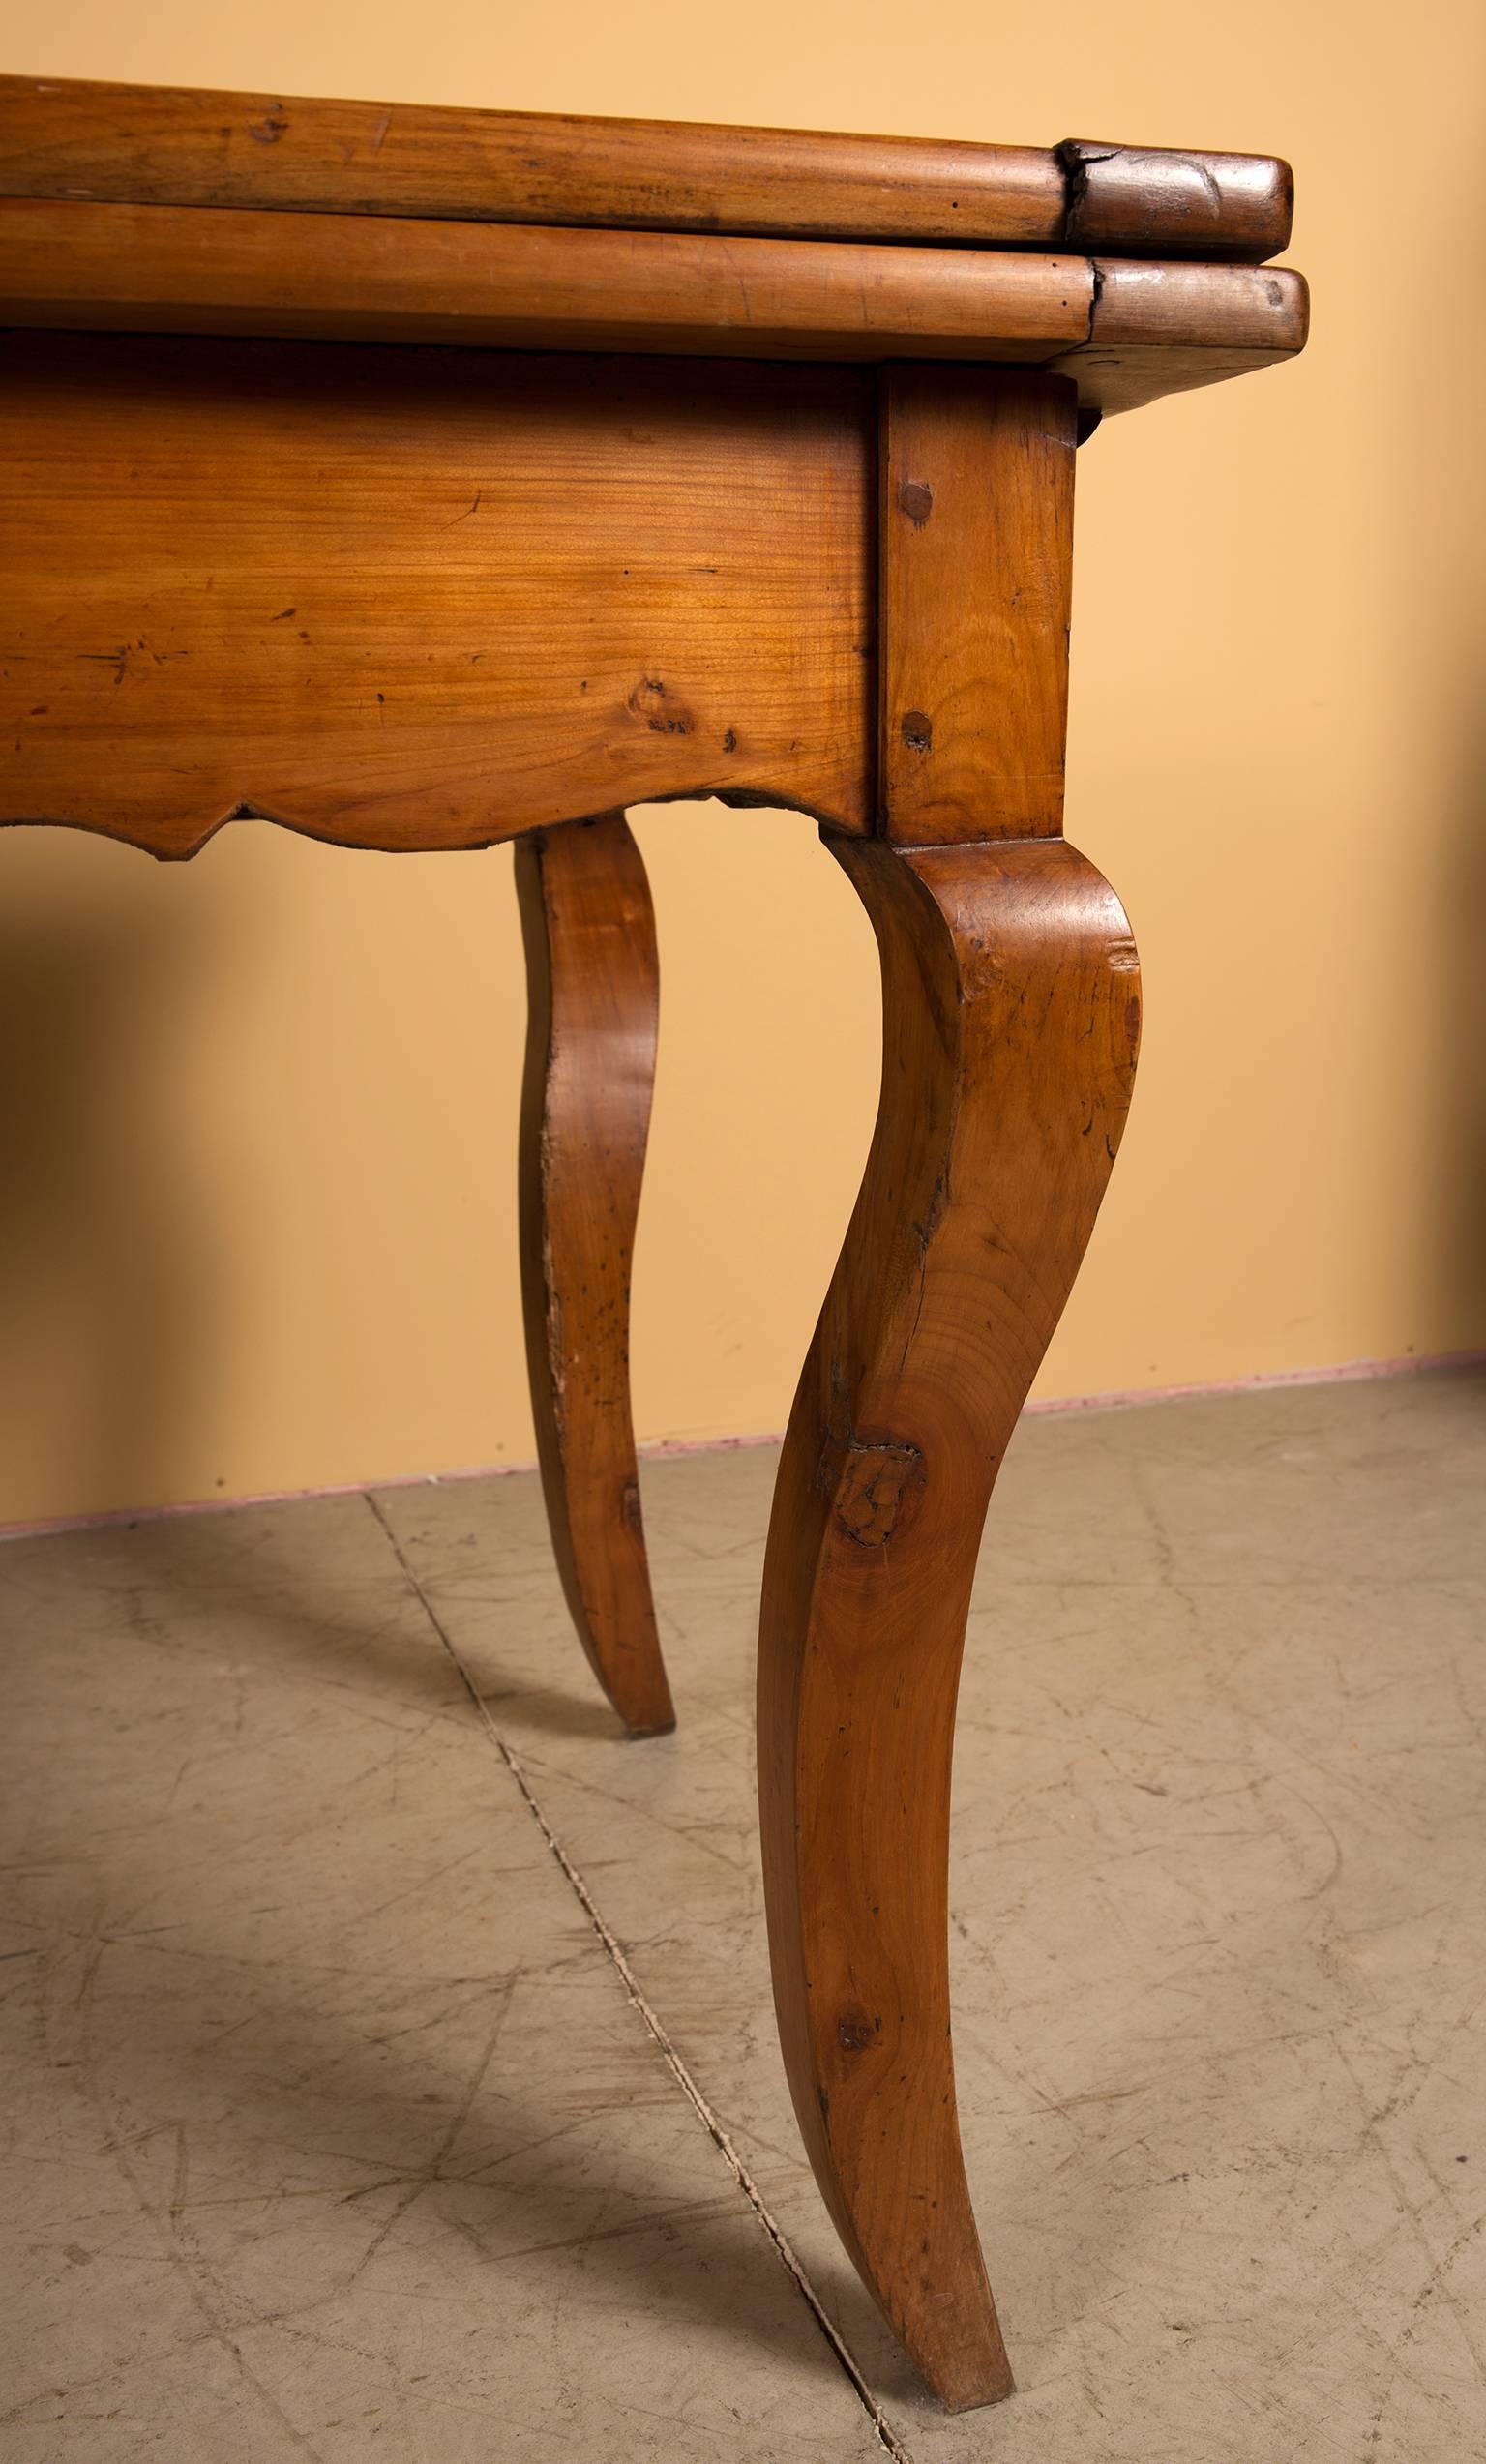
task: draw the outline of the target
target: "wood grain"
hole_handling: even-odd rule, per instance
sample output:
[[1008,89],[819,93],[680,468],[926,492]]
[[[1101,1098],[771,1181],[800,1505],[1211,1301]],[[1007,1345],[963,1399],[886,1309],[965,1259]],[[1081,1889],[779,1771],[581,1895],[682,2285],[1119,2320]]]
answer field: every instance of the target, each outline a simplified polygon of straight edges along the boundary
[[0,402],[0,819],[67,821],[180,857],[245,810],[342,844],[397,849],[475,846],[633,801],[716,792],[804,809],[850,830],[872,827],[874,428],[871,382],[854,371],[728,367],[29,335],[11,343]]
[[920,2370],[952,2409],[996,2400],[1011,2384],[963,2172],[951,2052],[947,1944],[947,1863],[952,1732],[968,1598],[989,1493],[1086,1244],[1126,1116],[1140,1018],[1134,944],[1114,892],[1073,849],[1055,840],[900,851],[880,842],[831,843],[870,910],[881,950],[885,1030],[881,1103],[865,1180],[802,1378],[781,1464],[766,1564],[760,1639],[758,1732],[763,1854],[776,2003],[795,2110],[823,2194],[854,2262]]
[[883,371],[880,393],[879,594],[882,630],[879,775],[880,828],[900,843],[920,844],[1049,835],[1062,826],[1077,399],[1073,385],[1061,377],[901,368]]
[[1004,361],[1049,358],[1087,338],[1093,298],[1092,269],[1082,257],[770,239],[235,211],[0,200],[0,323],[354,341],[809,359],[966,356]]
[[244,206],[424,217],[1059,249],[1079,227],[1079,245],[1121,251],[1264,258],[1286,246],[1291,223],[1288,166],[1263,157],[1149,152],[1072,143],[1050,149],[752,128],[579,117],[11,77],[0,79],[0,193],[213,207]]
[[545,1499],[557,1564],[578,1634],[600,1684],[632,1735],[652,1735],[674,1727],[674,1715],[658,1636],[644,1543],[629,1382],[630,1282],[655,1068],[659,978],[653,912],[642,858],[621,813],[523,838],[514,850],[527,967],[528,1027],[520,1144],[520,1255],[528,1371]]

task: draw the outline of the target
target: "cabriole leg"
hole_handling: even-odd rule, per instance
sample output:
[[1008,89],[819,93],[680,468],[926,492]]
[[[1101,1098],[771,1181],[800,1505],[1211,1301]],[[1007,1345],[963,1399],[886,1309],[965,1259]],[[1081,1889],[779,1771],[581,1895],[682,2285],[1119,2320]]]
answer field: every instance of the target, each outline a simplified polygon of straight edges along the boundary
[[1140,1022],[1135,951],[1121,907],[1101,876],[1059,838],[912,848],[841,840],[832,845],[871,912],[881,953],[886,1028],[881,1104],[864,1183],[802,1378],[781,1465],[765,1572],[759,1665],[759,1764],[765,1880],[776,2001],[794,2105],[819,2185],[854,2263],[923,2375],[953,2409],[993,2401],[1012,2387],[963,2171],[950,2038],[946,1876],[952,1732],[968,1600],[990,1491],[1026,1393],[1055,1326],[1091,1231],[1126,1115]]
[[546,1504],[564,1590],[584,1650],[607,1696],[633,1735],[672,1729],[674,1715],[657,1633],[644,1543],[631,1411],[628,1356],[631,1264],[653,1086],[658,1016],[658,965],[652,907],[641,857],[622,813],[521,838],[514,850],[528,980],[528,1034],[520,1129],[520,1245],[527,1361]]

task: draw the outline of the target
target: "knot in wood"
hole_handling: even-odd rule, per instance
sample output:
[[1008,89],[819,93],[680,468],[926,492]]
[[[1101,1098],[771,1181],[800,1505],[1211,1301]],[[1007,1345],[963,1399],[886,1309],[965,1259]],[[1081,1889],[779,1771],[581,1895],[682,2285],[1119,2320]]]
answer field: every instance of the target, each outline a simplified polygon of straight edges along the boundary
[[843,1449],[838,1459],[834,1502],[835,1520],[855,1544],[865,1549],[880,1547],[891,1537],[911,1486],[922,1479],[923,1459],[919,1449],[907,1444],[850,1445]]
[[643,723],[651,733],[685,736],[692,732],[696,723],[693,712],[661,678],[645,676],[641,678],[628,697],[626,705],[633,716]]

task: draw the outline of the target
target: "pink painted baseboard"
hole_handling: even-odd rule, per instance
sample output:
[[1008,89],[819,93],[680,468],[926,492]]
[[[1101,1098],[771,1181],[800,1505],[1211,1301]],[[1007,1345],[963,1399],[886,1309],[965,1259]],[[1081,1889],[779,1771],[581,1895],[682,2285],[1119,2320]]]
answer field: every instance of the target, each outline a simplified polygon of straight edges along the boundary
[[[1082,1396],[1036,1398],[1025,1407],[1027,1416],[1125,1410],[1192,1398],[1238,1395],[1270,1389],[1405,1377],[1417,1374],[1486,1368],[1486,1351],[1474,1350],[1439,1354],[1355,1361],[1305,1369],[1261,1373],[1238,1379],[1104,1392]],[[226,1512],[249,1506],[294,1502],[312,1499],[522,1474],[536,1470],[534,1461],[465,1468],[437,1474],[405,1474],[299,1489],[0,1525],[0,1541],[59,1532],[85,1530],[188,1515]],[[780,1432],[715,1438],[642,1441],[637,1450],[643,1461],[779,1444]]]
[[1122,1409],[1189,1398],[1238,1394],[1270,1389],[1396,1378],[1418,1374],[1486,1368],[1486,1349],[1419,1356],[1412,1353],[1382,1360],[1360,1360],[1325,1366],[1262,1373],[1243,1378],[1098,1393],[1082,1397],[1033,1399],[1024,1408],[1028,1415]]

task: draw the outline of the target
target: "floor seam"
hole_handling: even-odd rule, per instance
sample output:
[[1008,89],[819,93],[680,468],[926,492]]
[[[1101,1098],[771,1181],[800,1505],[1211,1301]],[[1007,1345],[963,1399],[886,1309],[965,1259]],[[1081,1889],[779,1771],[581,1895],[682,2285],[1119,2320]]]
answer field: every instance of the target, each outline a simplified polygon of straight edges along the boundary
[[435,1638],[448,1656],[534,1822],[672,2076],[719,2152],[861,2404],[881,2448],[895,2464],[914,2464],[824,2307],[786,2234],[774,2218],[756,2182],[644,1992],[622,1946],[602,1915],[583,1877],[562,1844],[528,1779],[520,1758],[495,1723],[461,1654],[434,1608],[373,1494],[365,1489],[362,1493]]

